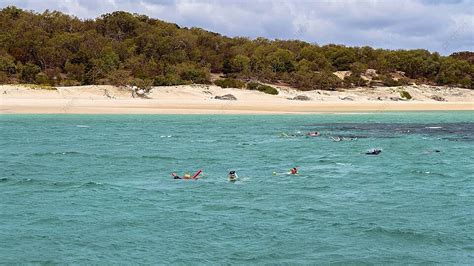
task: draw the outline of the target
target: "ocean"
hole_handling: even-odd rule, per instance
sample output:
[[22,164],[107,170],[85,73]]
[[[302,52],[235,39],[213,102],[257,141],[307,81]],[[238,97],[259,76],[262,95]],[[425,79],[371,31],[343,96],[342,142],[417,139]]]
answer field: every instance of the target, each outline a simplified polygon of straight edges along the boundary
[[[474,264],[474,112],[406,112],[396,113],[295,115],[36,115],[0,115],[0,263],[105,264],[379,264]],[[169,173],[182,174],[203,169],[199,180],[174,180]],[[235,184],[227,181],[227,172],[236,170],[239,178]],[[322,134],[316,138],[303,136],[308,131],[317,131]],[[364,153],[373,148],[381,149],[382,153],[376,156]],[[299,169],[299,175],[286,174],[292,166]]]

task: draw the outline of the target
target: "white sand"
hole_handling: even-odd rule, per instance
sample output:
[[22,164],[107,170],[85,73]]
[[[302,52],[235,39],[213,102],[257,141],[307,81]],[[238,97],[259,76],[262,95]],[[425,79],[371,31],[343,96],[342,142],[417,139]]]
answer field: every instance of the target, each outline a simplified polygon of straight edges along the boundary
[[[30,113],[111,114],[234,114],[297,113],[342,112],[418,111],[429,110],[474,110],[474,91],[466,89],[429,86],[419,86],[367,88],[361,88],[339,91],[313,91],[303,92],[281,86],[277,87],[280,92],[277,96],[265,94],[257,91],[251,91],[239,89],[224,89],[215,86],[199,85],[193,85],[162,87],[154,87],[149,95],[150,99],[133,98],[130,91],[112,86],[93,86],[59,87],[55,90],[34,89],[30,87],[18,85],[0,85],[0,114],[19,113]],[[400,96],[399,90],[406,90],[414,97],[411,101],[396,101]],[[234,101],[216,100],[214,96],[221,96],[227,94],[233,94],[238,100]],[[298,95],[304,95],[310,97],[311,101],[304,101],[288,100]],[[430,99],[434,94],[447,100],[442,102]]]

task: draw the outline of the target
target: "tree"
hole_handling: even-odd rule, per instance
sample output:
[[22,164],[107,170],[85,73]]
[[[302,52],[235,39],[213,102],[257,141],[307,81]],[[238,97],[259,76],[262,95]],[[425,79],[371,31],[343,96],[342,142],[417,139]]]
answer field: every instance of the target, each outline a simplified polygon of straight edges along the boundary
[[69,61],[67,61],[64,68],[65,72],[67,75],[69,79],[81,82],[83,81],[85,72],[85,66],[81,64],[74,64]]
[[341,70],[339,71],[349,70],[351,64],[356,61],[356,56],[355,49],[346,47],[342,45],[335,45],[331,44],[329,45],[321,46],[321,50],[324,55],[330,62],[334,70]]
[[231,68],[232,72],[238,72],[242,74],[246,75],[250,74],[250,58],[244,55],[237,55],[231,62]]
[[22,81],[25,82],[31,83],[36,81],[36,75],[41,72],[41,68],[40,67],[36,65],[31,63],[26,63],[28,64],[24,65],[21,71],[21,76],[20,76]]
[[36,84],[45,85],[54,85],[54,82],[51,80],[49,78],[45,73],[41,72],[40,72],[35,76],[35,80],[34,80]]
[[132,79],[131,74],[131,72],[126,70],[120,69],[119,69],[111,72],[108,76],[108,78],[111,84],[117,86],[125,86],[131,84]]
[[294,54],[290,51],[285,49],[278,48],[276,51],[270,54],[269,55],[267,59],[270,62],[272,69],[273,72],[292,72],[295,68],[295,58]]
[[[117,41],[123,41],[124,39],[131,38],[137,36],[135,31],[140,24],[140,20],[135,16],[129,13],[121,11],[110,13],[101,16],[101,18],[96,21],[97,25],[97,29],[100,33],[106,37],[111,38]],[[147,18],[145,16],[141,18],[146,20]]]
[[182,63],[176,66],[176,71],[182,80],[191,82],[192,83],[209,84],[210,82],[210,77],[209,70],[206,68],[200,67],[193,64],[186,63]]
[[0,71],[4,72],[7,75],[12,75],[16,73],[16,66],[13,57],[4,51],[0,51]]
[[320,52],[320,48],[319,48],[315,46],[308,46],[301,49],[300,57],[302,58],[302,59],[312,63],[310,69],[313,71],[317,71],[328,70],[331,68],[331,64],[322,52]]
[[461,60],[457,60],[451,57],[447,57],[441,61],[440,70],[436,78],[436,82],[441,85],[448,85],[450,84],[461,85],[465,87],[472,87],[472,80],[474,72],[474,67],[466,61]]

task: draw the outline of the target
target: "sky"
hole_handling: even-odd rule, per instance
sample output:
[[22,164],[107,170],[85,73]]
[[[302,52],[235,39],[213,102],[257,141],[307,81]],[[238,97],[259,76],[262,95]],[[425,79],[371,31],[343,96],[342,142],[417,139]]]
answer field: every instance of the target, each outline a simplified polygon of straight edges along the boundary
[[458,51],[474,51],[474,0],[351,0],[201,0],[40,0],[0,0],[0,7],[14,5],[20,8],[42,12],[47,9],[61,11],[82,18],[96,18],[102,14],[120,10],[142,14],[186,27],[198,27],[228,36],[261,37],[272,39],[298,39],[321,45],[330,43],[343,44],[349,46],[371,46],[376,48],[397,49],[426,49],[446,55]]

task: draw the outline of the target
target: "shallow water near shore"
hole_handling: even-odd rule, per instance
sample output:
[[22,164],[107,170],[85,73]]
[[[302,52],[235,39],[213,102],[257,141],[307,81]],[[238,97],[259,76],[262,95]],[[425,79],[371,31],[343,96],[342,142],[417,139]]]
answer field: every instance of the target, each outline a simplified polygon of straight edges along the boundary
[[[0,263],[131,263],[196,264],[224,263],[247,264],[276,263],[417,263],[474,264],[474,112],[407,112],[366,114],[255,116],[223,115],[0,115]],[[202,168],[205,174],[197,181],[171,179],[170,172],[192,172]],[[225,177],[229,170],[236,170],[241,178],[237,183],[229,183]],[[368,156],[363,153],[372,148],[383,149],[379,156]],[[309,131],[320,131],[322,136],[312,138],[299,135]],[[300,175],[291,176],[285,173],[293,166],[299,167]],[[335,143],[330,137],[346,139]]]

